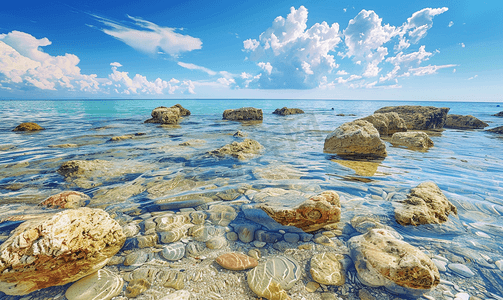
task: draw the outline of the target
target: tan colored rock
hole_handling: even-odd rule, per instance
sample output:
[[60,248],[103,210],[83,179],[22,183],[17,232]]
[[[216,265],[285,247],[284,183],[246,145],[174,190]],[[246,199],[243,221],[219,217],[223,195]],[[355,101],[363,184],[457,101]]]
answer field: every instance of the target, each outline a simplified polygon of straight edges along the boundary
[[490,125],[486,123],[473,116],[469,115],[461,115],[449,114],[448,116],[447,114],[446,122],[444,126],[445,128],[462,129],[482,129]]
[[25,122],[27,123],[22,123],[17,126],[13,131],[35,131],[44,130],[44,128],[37,124],[32,122]]
[[83,193],[75,191],[65,191],[58,194],[49,197],[40,203],[39,206],[45,206],[51,208],[77,208],[85,206],[87,201],[89,203],[90,197]]
[[244,121],[263,120],[263,113],[261,109],[257,109],[252,107],[242,107],[244,108],[234,109],[229,109],[224,111],[223,114],[223,119],[234,121]]
[[313,279],[317,282],[321,284],[328,285],[335,285],[340,286],[345,283],[344,269],[342,265],[339,260],[345,258],[341,255],[330,252],[322,252],[324,253],[317,254],[311,258],[311,265],[310,272]]
[[276,114],[284,116],[286,115],[299,114],[303,114],[304,112],[303,110],[296,108],[290,108],[284,107],[280,109],[279,108],[274,111],[273,114]]
[[258,261],[256,259],[244,254],[232,252],[223,254],[216,258],[216,262],[221,266],[226,269],[238,271],[240,270],[244,270],[256,267],[258,265]]
[[65,293],[65,297],[69,300],[108,300],[118,295],[122,290],[124,282],[122,278],[105,269],[101,269],[96,272],[85,277],[79,280],[70,286]]
[[24,295],[39,289],[57,285],[61,285],[78,280],[101,269],[120,249],[124,243],[126,238],[120,225],[101,209],[81,208],[65,210],[48,217],[31,220],[20,225],[0,247],[0,291],[10,295]]
[[345,123],[340,126],[326,137],[324,147],[324,152],[329,153],[334,153],[341,156],[370,157],[384,157],[387,155],[385,143],[380,138],[379,132],[376,129],[371,123],[363,120],[356,120],[351,122]]
[[306,284],[306,290],[311,293],[315,292],[320,286],[320,284],[314,281],[311,281]]
[[503,134],[503,126],[499,126],[499,127],[492,128],[485,131],[496,133],[499,134]]
[[77,144],[67,143],[68,144],[64,144],[50,145],[47,147],[51,148],[74,148],[79,146]]
[[97,160],[74,160],[68,161],[62,164],[58,170],[58,172],[66,178],[70,177],[87,176],[93,172],[99,173],[106,174],[108,173],[107,169],[112,168],[113,164],[109,161],[101,160],[95,159]]
[[359,280],[365,285],[374,287],[383,286],[396,293],[405,294],[412,296],[418,296],[428,291],[436,286],[440,283],[440,276],[437,268],[428,256],[415,247],[403,241],[396,239],[392,233],[384,229],[371,229],[366,234],[353,237],[348,242],[351,257],[355,265],[358,275]]
[[397,132],[403,132],[407,131],[407,126],[404,120],[395,112],[391,112],[387,113],[376,113],[370,116],[361,119],[369,122],[373,124],[378,131],[380,136],[384,136],[391,135]]
[[136,137],[145,135],[145,133],[136,133],[134,134],[130,134],[119,136],[115,136],[113,137],[108,140],[110,142],[122,141],[123,140],[132,139]]
[[450,109],[445,107],[441,108],[434,107],[430,106],[402,106],[384,107],[374,112],[377,113],[381,113],[396,112],[406,123],[408,130],[420,130],[439,129],[443,128],[446,121],[447,114]]
[[179,104],[175,104],[175,105],[171,107],[174,108],[178,108],[180,111],[180,115],[183,116],[190,116],[191,114],[191,112],[187,109],[181,106],[183,105]]
[[412,149],[427,149],[434,146],[433,142],[425,132],[407,131],[409,132],[401,132],[393,134],[391,141],[392,145],[398,145],[405,146]]
[[335,191],[325,191],[317,195],[312,197],[300,204],[292,208],[286,207],[281,203],[278,206],[273,203],[266,203],[258,205],[258,207],[265,211],[269,216],[282,225],[293,226],[300,228],[306,232],[314,231],[324,227],[326,225],[340,221],[340,215],[341,213],[339,197]]
[[408,195],[406,200],[394,203],[395,211],[395,217],[398,223],[402,225],[440,224],[446,222],[450,213],[457,214],[457,208],[453,205],[449,201],[435,183],[431,182],[424,182],[412,189]]
[[235,142],[226,145],[218,149],[208,152],[209,154],[214,156],[219,157],[231,156],[240,160],[248,159],[260,153],[263,148],[257,141],[249,139],[244,139],[244,141],[240,142],[235,141]]
[[155,108],[151,113],[152,118],[145,121],[144,123],[151,123],[172,124],[178,124],[179,121],[182,114],[180,108],[175,106],[171,107],[167,108],[169,107],[160,106],[160,107]]
[[371,177],[375,175],[380,164],[379,162],[360,161],[352,160],[336,160],[334,159],[330,161],[332,161],[337,163],[343,166],[354,170],[357,175]]

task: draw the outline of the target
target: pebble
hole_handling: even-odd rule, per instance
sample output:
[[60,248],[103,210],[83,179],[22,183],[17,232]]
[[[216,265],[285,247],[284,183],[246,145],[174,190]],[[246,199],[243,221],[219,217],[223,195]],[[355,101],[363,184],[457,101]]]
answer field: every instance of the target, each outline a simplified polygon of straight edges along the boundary
[[448,264],[448,268],[454,272],[460,275],[467,277],[472,277],[475,275],[469,268],[462,264],[454,263],[450,263],[452,264]]
[[237,224],[235,225],[234,226],[234,230],[237,232],[239,240],[244,243],[248,243],[253,242],[256,229],[257,229],[255,224]]
[[159,299],[160,300],[188,300],[191,298],[191,294],[189,291],[183,290],[179,290],[164,297]]
[[261,248],[263,247],[268,243],[260,241],[256,240],[253,243],[254,246],[258,248]]
[[216,235],[217,230],[214,226],[196,225],[195,226],[189,229],[188,234],[194,238],[194,240],[202,242],[206,242]]
[[300,236],[298,234],[294,233],[285,233],[283,236],[284,240],[287,242],[292,243],[296,243],[300,240]]
[[446,267],[447,263],[445,261],[441,261],[435,258],[432,259],[433,262],[436,266],[440,272],[446,272]]
[[455,295],[455,299],[453,300],[468,300],[470,299],[470,295],[466,293],[459,293]]
[[108,300],[119,294],[122,290],[124,282],[122,278],[105,269],[100,269],[100,270],[77,281],[70,286],[65,293],[66,298],[69,300]]
[[366,289],[360,289],[358,295],[360,299],[361,300],[375,300],[375,297]]
[[161,253],[162,257],[169,261],[175,261],[181,259],[185,254],[185,246],[186,245],[181,242],[175,242],[177,243],[173,243],[163,246]]
[[232,232],[227,232],[226,234],[226,238],[230,241],[236,241],[238,240],[238,236],[237,233],[230,231]]
[[240,253],[230,252],[232,253],[227,253],[223,254],[216,258],[216,262],[221,266],[226,269],[238,271],[239,270],[244,270],[256,267],[258,265],[258,261],[254,258]]
[[344,257],[330,252],[325,252],[316,255],[311,258],[311,266],[310,273],[312,277],[316,282],[327,285],[335,285],[340,286],[345,283],[344,270],[343,265],[338,261]]
[[227,245],[227,240],[222,236],[218,236],[212,238],[206,242],[206,247],[213,250],[220,249]]
[[259,260],[261,257],[261,251],[258,249],[251,249],[248,251],[248,255],[256,259],[257,260]]
[[306,287],[305,287],[308,292],[312,293],[316,291],[320,286],[320,284],[316,282],[312,281],[306,284]]
[[500,271],[503,271],[503,260],[499,260],[495,262],[496,267],[497,266]]
[[134,267],[143,265],[147,260],[149,256],[147,252],[141,251],[136,251],[127,255],[124,261],[124,265],[127,266],[134,266]]
[[274,243],[280,240],[281,240],[282,236],[281,234],[276,232],[272,232],[261,230],[257,230],[255,233],[255,240],[257,240],[261,242],[272,243]]

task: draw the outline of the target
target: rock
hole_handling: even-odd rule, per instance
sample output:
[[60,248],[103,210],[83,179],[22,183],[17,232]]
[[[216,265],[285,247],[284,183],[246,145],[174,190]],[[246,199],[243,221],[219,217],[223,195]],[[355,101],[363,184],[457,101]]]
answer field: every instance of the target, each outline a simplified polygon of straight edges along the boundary
[[226,238],[230,241],[236,241],[238,240],[238,236],[237,233],[236,233],[232,231],[226,233]]
[[145,133],[138,133],[134,134],[130,134],[119,136],[115,136],[109,139],[108,142],[113,142],[125,140],[129,139],[133,139],[134,137],[139,136],[145,135]]
[[83,193],[74,191],[65,191],[58,194],[49,197],[40,203],[39,206],[45,206],[49,208],[78,208],[86,205],[90,202],[90,197]]
[[193,237],[195,241],[206,242],[216,235],[217,234],[217,230],[215,226],[200,225],[196,225],[192,227],[188,230],[188,235]]
[[251,290],[260,297],[264,297],[270,300],[285,300],[290,299],[286,291],[292,288],[295,283],[300,279],[301,273],[301,267],[294,259],[282,256],[278,256],[269,259],[256,267],[247,273],[247,281]]
[[340,221],[340,203],[338,194],[334,191],[325,191],[318,195],[314,196],[292,208],[285,207],[281,202],[278,206],[273,203],[268,203],[260,204],[258,207],[262,209],[277,222],[283,225],[294,226],[300,228],[305,232],[309,232],[317,230],[328,224],[335,223]]
[[500,112],[493,115],[491,116],[503,117],[503,111]]
[[238,271],[240,270],[244,270],[256,267],[258,264],[257,260],[247,255],[233,252],[229,252],[231,253],[226,253],[221,255],[216,258],[216,262],[221,266],[226,269]]
[[248,139],[243,140],[245,141],[239,142],[235,141],[235,142],[226,145],[218,149],[214,150],[208,152],[208,154],[218,157],[222,158],[226,156],[231,156],[240,160],[248,159],[260,153],[263,148],[261,144],[254,140]]
[[261,257],[261,253],[260,249],[259,249],[253,248],[255,249],[251,249],[248,251],[248,255],[257,260],[259,260]]
[[178,215],[174,216],[167,216],[156,218],[155,221],[157,223],[156,230],[160,237],[161,243],[170,243],[178,241],[187,235],[189,229],[194,226],[190,221],[189,217],[184,215]]
[[495,262],[496,267],[497,266],[500,271],[503,271],[503,260],[499,260]]
[[281,230],[288,231],[293,231],[302,232],[302,230],[296,227],[286,226],[279,223],[269,216],[264,210],[250,206],[246,206],[242,205],[241,209],[246,219],[261,225],[262,226],[271,231],[277,231]]
[[414,149],[427,149],[434,146],[433,142],[425,132],[419,132],[410,131],[406,132],[399,132],[392,135],[391,142],[394,145],[402,145]]
[[353,217],[350,222],[351,226],[358,232],[363,234],[368,232],[369,230],[374,229],[382,228],[383,229],[388,229],[388,226],[381,224],[379,220],[375,216],[369,215],[359,216],[359,215]]
[[482,129],[490,125],[486,123],[473,116],[469,115],[454,115],[448,114],[446,120],[444,127],[446,128],[461,129]]
[[97,300],[99,299],[108,300],[119,294],[122,290],[124,282],[122,278],[105,269],[101,269],[96,272],[85,277],[79,280],[70,286],[65,293],[65,297],[69,300]]
[[47,147],[52,148],[74,148],[79,146],[77,144],[67,143],[65,144],[50,145]]
[[449,108],[440,108],[429,106],[396,106],[392,107],[384,107],[379,109],[374,113],[382,113],[395,112],[405,121],[408,130],[418,130],[441,129],[445,124]]
[[503,134],[503,126],[498,126],[500,127],[497,127],[486,130],[487,131],[500,134]]
[[294,233],[285,233],[283,236],[284,240],[289,243],[296,243],[300,240],[300,236],[298,234]]
[[108,161],[95,159],[97,160],[74,160],[68,161],[62,164],[58,170],[58,172],[66,178],[76,177],[83,176],[87,176],[89,173],[102,171],[102,173],[107,174],[107,169],[113,167],[112,163]]
[[377,130],[381,136],[385,136],[392,135],[397,132],[403,132],[407,131],[407,126],[404,120],[395,112],[391,112],[387,113],[376,113],[370,116],[360,119],[366,121],[372,124]]
[[223,119],[234,121],[244,121],[259,120],[263,120],[263,113],[261,109],[257,109],[252,107],[243,107],[245,108],[233,109],[229,109],[224,111],[223,114]]
[[149,253],[148,253],[144,250],[140,250],[129,253],[126,257],[123,264],[126,266],[137,267],[139,267],[143,265],[147,261],[149,257]]
[[443,261],[438,259],[432,258],[432,260],[436,266],[440,273],[441,272],[446,272],[447,269],[446,268],[447,262]]
[[199,257],[204,250],[204,243],[200,242],[192,241],[188,243],[186,247],[186,256],[189,257]]
[[324,152],[331,153],[335,153],[341,156],[372,157],[376,157],[378,158],[387,156],[385,143],[380,138],[379,132],[376,129],[371,123],[363,120],[356,120],[351,122],[345,123],[340,126],[326,137],[324,145]]
[[206,247],[210,249],[215,250],[220,249],[227,245],[227,241],[225,237],[223,236],[217,236],[212,238],[206,242]]
[[457,293],[454,300],[468,300],[470,299],[470,295],[467,293]]
[[241,223],[232,225],[234,229],[234,230],[238,235],[239,240],[244,243],[248,243],[252,242],[254,238],[255,232],[260,227],[258,224],[246,223]]
[[435,265],[428,256],[415,247],[403,241],[396,239],[389,231],[382,229],[372,229],[365,234],[353,237],[347,242],[351,257],[355,265],[358,275],[359,280],[365,285],[374,287],[383,286],[393,292],[413,296],[419,296],[433,288],[440,283],[440,275]]
[[366,289],[360,289],[358,293],[360,300],[375,300],[376,298]]
[[44,128],[37,124],[32,122],[25,122],[27,123],[22,123],[17,126],[13,131],[35,131],[44,130]]
[[355,171],[356,175],[370,177],[374,176],[377,172],[378,167],[380,166],[380,162],[363,161],[351,160],[338,160],[332,159],[331,161],[335,162],[343,166],[351,169]]
[[311,281],[306,284],[306,290],[311,293],[315,292],[320,286],[320,284],[316,282],[312,281]]
[[344,256],[328,252],[323,253],[317,254],[311,258],[311,264],[310,273],[313,279],[317,282],[321,284],[328,285],[335,285],[340,286],[345,283],[344,269],[339,261]]
[[456,273],[465,277],[471,277],[475,276],[475,272],[474,274],[468,267],[463,264],[457,263],[451,263],[447,265],[449,269],[455,273]]
[[182,105],[178,104],[176,104],[170,108],[178,108],[180,111],[180,116],[190,116],[191,114],[191,112],[187,109],[183,108]]
[[261,242],[270,243],[274,243],[280,240],[281,240],[282,236],[281,234],[277,232],[273,232],[262,230],[257,230],[255,233],[255,240]]
[[173,124],[178,124],[179,120],[180,120],[181,114],[180,109],[177,107],[172,107],[168,108],[168,107],[161,106],[154,109],[151,114],[152,118],[145,121],[144,123],[150,123]]
[[122,247],[126,239],[119,224],[101,209],[80,208],[65,210],[53,215],[27,221],[17,227],[0,247],[0,291],[10,295],[24,295],[39,289],[57,285],[61,285],[78,280],[101,269]]
[[177,243],[173,243],[166,245],[164,245],[161,252],[162,257],[169,261],[175,261],[180,259],[184,257],[185,253],[185,244],[184,244],[180,242],[175,242]]
[[457,214],[457,208],[451,204],[435,183],[431,182],[424,182],[412,189],[405,200],[396,202],[394,203],[396,220],[399,224],[404,225],[440,224],[446,222],[450,213]]
[[237,213],[235,209],[231,206],[225,205],[214,205],[210,207],[211,208],[207,211],[208,215],[208,220],[210,220],[214,225],[225,226],[223,227],[228,226],[230,222],[231,222],[237,217]]
[[193,139],[186,141],[179,144],[179,146],[190,146],[194,147],[196,146],[200,146],[206,143],[206,141],[205,140],[197,139]]
[[126,297],[130,298],[134,298],[141,294],[145,291],[150,288],[151,284],[151,283],[144,279],[135,279],[131,280],[126,288],[126,294],[125,292]]
[[233,137],[245,137],[248,135],[244,133],[239,130],[233,134]]
[[279,108],[274,111],[273,114],[276,114],[284,116],[286,115],[299,114],[303,114],[304,112],[303,110],[296,108],[290,108],[284,107],[280,109]]

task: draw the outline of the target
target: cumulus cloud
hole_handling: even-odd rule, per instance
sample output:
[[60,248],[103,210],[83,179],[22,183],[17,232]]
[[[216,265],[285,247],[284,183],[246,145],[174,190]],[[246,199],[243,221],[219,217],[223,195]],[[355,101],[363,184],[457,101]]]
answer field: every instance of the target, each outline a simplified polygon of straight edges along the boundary
[[441,66],[435,65],[430,65],[422,67],[414,68],[410,68],[408,71],[411,75],[416,76],[421,76],[434,74],[440,69],[447,68],[451,68],[456,66],[458,65],[453,64],[449,64],[447,65],[439,65]]
[[452,27],[454,24],[453,20],[452,22],[451,20],[448,25],[448,27]]
[[199,70],[204,72],[212,76],[217,74],[218,73],[207,68],[190,63],[178,62],[177,64],[182,67],[187,69],[194,70]]
[[447,6],[442,8],[425,8],[412,14],[413,15],[409,18],[407,20],[400,29],[400,36],[408,35],[412,43],[417,43],[418,41],[426,36],[427,32],[433,25],[433,17],[448,11]]
[[200,39],[178,33],[176,28],[162,27],[158,25],[140,18],[129,16],[127,17],[132,21],[129,25],[107,19],[96,15],[92,15],[101,23],[108,27],[99,30],[125,43],[135,49],[142,52],[150,54],[155,54],[162,50],[163,52],[175,57],[181,53],[196,50],[202,48],[202,43]]
[[463,43],[460,44],[462,48],[465,48],[465,44]]

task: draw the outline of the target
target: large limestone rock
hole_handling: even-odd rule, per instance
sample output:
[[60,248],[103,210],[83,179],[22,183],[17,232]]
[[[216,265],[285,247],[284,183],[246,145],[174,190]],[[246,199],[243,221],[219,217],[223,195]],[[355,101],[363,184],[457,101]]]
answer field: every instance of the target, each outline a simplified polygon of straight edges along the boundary
[[485,131],[501,134],[503,134],[503,126],[499,126],[499,127],[492,128]]
[[257,109],[252,107],[243,107],[245,108],[233,109],[229,109],[224,111],[223,114],[223,119],[235,121],[246,121],[259,120],[263,120],[263,113],[261,109]]
[[383,286],[394,293],[406,294],[410,296],[418,296],[428,291],[438,285],[440,281],[440,277],[438,269],[428,256],[415,247],[394,237],[390,231],[383,229],[371,229],[366,234],[353,237],[348,242],[348,246],[350,250],[350,254],[356,268],[359,280],[365,285],[374,287]]
[[407,131],[409,132],[399,132],[392,135],[391,142],[394,145],[399,145],[407,147],[413,149],[427,149],[434,146],[433,142],[425,132]]
[[298,114],[303,114],[304,112],[303,110],[296,108],[290,108],[284,107],[280,109],[279,108],[274,111],[273,114],[283,115],[283,116],[287,115]]
[[391,112],[387,113],[376,113],[370,116],[361,119],[369,122],[373,124],[378,131],[380,136],[384,136],[391,135],[397,132],[403,132],[407,131],[407,127],[405,121],[395,112]]
[[33,131],[44,130],[44,128],[37,124],[32,122],[25,122],[27,123],[22,123],[17,126],[13,131]]
[[122,247],[126,238],[120,225],[101,209],[80,208],[66,210],[48,217],[30,220],[20,225],[0,247],[0,291],[10,295],[24,295],[39,289],[57,285],[61,285],[78,280],[101,269]]
[[384,107],[374,112],[377,113],[383,113],[396,112],[406,123],[408,130],[419,130],[440,129],[444,126],[449,108],[440,108],[429,106],[409,106],[404,106]]
[[462,129],[482,129],[490,125],[488,125],[488,124],[471,115],[461,115],[449,114],[448,116],[447,114],[446,122],[444,126],[445,128]]
[[177,104],[169,108],[167,107],[161,106],[154,109],[151,114],[152,118],[145,121],[145,123],[150,123],[173,124],[177,124],[182,116],[188,116],[191,114],[190,111],[182,107],[180,104]]
[[440,224],[446,222],[450,213],[457,214],[457,208],[451,204],[435,183],[431,182],[424,182],[412,189],[405,200],[394,203],[395,211],[395,217],[397,222],[402,225]]
[[326,137],[324,145],[324,152],[331,153],[335,153],[341,156],[370,157],[384,157],[387,155],[385,143],[380,138],[379,132],[376,129],[371,123],[363,120],[356,120],[351,122],[345,123],[340,126]]
[[250,139],[245,139],[241,142],[236,141],[230,144],[228,144],[218,149],[207,152],[211,155],[218,157],[232,156],[233,157],[241,160],[250,158],[260,153],[263,148],[261,144],[254,140]]
[[335,191],[325,191],[317,195],[312,197],[297,205],[294,203],[264,203],[257,206],[265,211],[269,216],[282,225],[293,226],[300,228],[305,232],[309,232],[317,230],[329,224],[335,223],[340,221],[340,216],[341,212],[339,196]]

